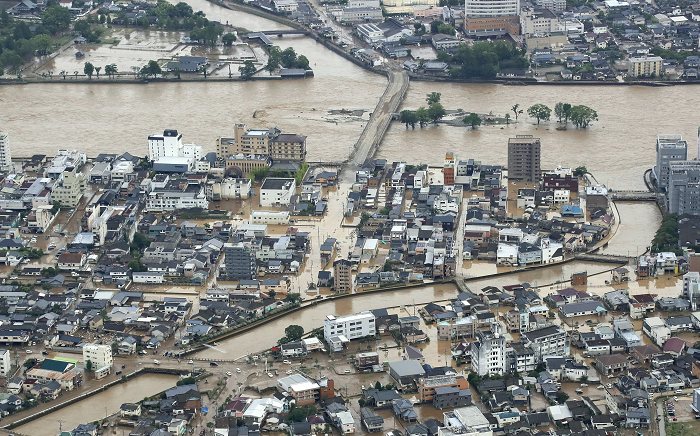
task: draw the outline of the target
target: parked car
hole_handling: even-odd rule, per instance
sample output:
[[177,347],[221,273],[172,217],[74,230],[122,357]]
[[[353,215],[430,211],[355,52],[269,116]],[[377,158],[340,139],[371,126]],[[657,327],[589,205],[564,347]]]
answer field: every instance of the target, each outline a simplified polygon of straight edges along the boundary
[[287,360],[283,360],[283,363],[286,364],[291,364],[291,361]]
[[218,363],[216,362],[212,362],[214,361],[210,362],[210,366],[214,367],[218,366]]
[[160,361],[158,360],[154,360],[153,363],[157,365],[160,365]]
[[228,371],[227,370],[226,375],[230,377],[232,376],[232,372]]
[[241,369],[240,368],[236,368],[236,372],[239,373],[241,373]]
[[123,374],[122,373],[122,371],[118,371],[114,374],[119,375]]
[[42,350],[42,355],[49,355],[49,352],[44,350],[43,352]]
[[31,354],[34,352],[31,350],[26,350],[26,354]]

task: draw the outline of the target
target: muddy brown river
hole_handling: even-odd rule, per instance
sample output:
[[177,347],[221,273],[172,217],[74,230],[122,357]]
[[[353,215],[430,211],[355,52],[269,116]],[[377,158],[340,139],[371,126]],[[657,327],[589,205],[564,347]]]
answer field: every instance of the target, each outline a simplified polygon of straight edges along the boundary
[[[326,119],[328,109],[363,109],[371,113],[386,84],[385,77],[365,71],[306,37],[273,38],[283,48],[291,46],[308,57],[315,72],[313,79],[282,81],[177,83],[76,85],[61,83],[1,87],[2,129],[10,133],[14,156],[53,152],[64,148],[85,150],[91,156],[106,151],[126,151],[142,155],[147,152],[146,135],[174,127],[184,134],[185,141],[192,141],[213,151],[216,137],[232,133],[232,123],[244,122],[257,127],[278,126],[287,131],[308,135],[309,161],[335,161],[347,159],[364,125],[363,120]],[[442,125],[410,130],[397,123],[392,124],[377,156],[393,160],[441,164],[446,151],[454,151],[463,159],[474,158],[490,164],[506,164],[507,139],[517,134],[533,134],[542,138],[542,163],[544,168],[585,165],[601,182],[617,189],[643,189],[642,174],[655,160],[655,136],[660,133],[680,133],[690,142],[690,157],[696,156],[697,123],[694,110],[700,103],[700,96],[695,87],[591,86],[509,86],[489,84],[444,84],[412,81],[402,108],[415,108],[424,103],[425,95],[433,91],[442,93],[442,103],[448,109],[462,109],[503,116],[515,102],[525,108],[538,102],[552,106],[559,100],[588,105],[598,111],[599,119],[589,129],[558,131],[554,122],[537,125],[525,116],[510,126],[483,126],[476,130]],[[222,8],[202,0],[189,0],[194,10],[202,10],[211,18],[256,30],[277,29],[282,26],[267,19]],[[649,106],[654,108],[652,121],[648,110]]]

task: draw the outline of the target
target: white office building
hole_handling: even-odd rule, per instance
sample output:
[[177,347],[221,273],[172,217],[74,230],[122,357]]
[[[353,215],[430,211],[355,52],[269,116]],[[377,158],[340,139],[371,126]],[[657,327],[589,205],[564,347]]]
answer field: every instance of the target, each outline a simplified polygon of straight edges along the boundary
[[93,369],[98,369],[106,367],[111,367],[113,364],[112,350],[111,345],[85,344],[83,347],[83,358],[84,362],[91,361]]
[[13,167],[11,160],[11,155],[9,139],[8,133],[0,132],[0,171],[6,172],[7,171],[11,171]]
[[324,321],[324,338],[330,343],[332,337],[340,337],[342,336],[348,340],[356,339],[375,335],[376,331],[375,326],[375,316],[369,311],[363,311],[356,314],[337,317],[333,315],[328,315]]
[[183,144],[182,139],[182,135],[175,130],[165,130],[163,134],[153,134],[148,137],[149,153],[150,159],[154,161],[161,157],[185,157],[194,159],[196,161],[202,159],[204,155],[202,146],[198,146],[194,144]]
[[11,364],[10,352],[6,349],[0,349],[0,376],[5,377],[7,376],[10,370]]
[[480,376],[497,374],[502,375],[506,370],[506,350],[505,339],[502,332],[502,325],[498,322],[491,323],[491,330],[485,332],[480,330],[477,334],[477,340],[471,343],[472,371],[477,373]]
[[260,189],[260,205],[264,207],[281,206],[289,205],[296,190],[296,183],[294,178],[272,178],[268,177],[264,181]]
[[519,0],[465,0],[465,16],[471,18],[485,18],[498,17],[519,16],[520,8],[520,4]]
[[183,189],[176,189],[170,188],[156,189],[149,194],[146,204],[146,211],[169,211],[177,209],[182,209],[197,208],[208,209],[209,203],[205,195],[203,185],[189,185]]

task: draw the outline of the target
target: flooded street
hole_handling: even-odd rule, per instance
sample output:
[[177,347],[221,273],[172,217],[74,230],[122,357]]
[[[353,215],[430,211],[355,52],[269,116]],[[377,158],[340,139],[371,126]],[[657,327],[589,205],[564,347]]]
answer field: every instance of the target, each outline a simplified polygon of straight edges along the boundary
[[120,384],[91,397],[86,401],[82,401],[45,416],[22,426],[16,428],[18,433],[34,436],[53,436],[59,433],[59,418],[62,422],[62,428],[69,431],[82,423],[88,423],[99,420],[118,411],[121,404],[127,402],[135,402],[170,388],[174,386],[177,380],[176,376],[157,374],[145,374],[125,384]]

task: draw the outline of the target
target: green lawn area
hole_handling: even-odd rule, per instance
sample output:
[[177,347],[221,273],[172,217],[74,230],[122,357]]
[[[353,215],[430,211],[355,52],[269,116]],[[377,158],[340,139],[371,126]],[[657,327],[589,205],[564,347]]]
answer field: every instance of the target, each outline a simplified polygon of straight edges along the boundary
[[666,436],[692,436],[700,434],[700,421],[690,421],[688,422],[673,422],[667,423],[666,428]]

